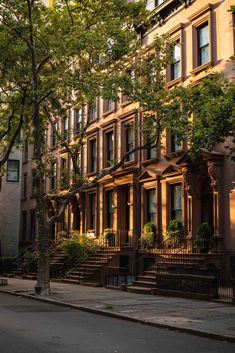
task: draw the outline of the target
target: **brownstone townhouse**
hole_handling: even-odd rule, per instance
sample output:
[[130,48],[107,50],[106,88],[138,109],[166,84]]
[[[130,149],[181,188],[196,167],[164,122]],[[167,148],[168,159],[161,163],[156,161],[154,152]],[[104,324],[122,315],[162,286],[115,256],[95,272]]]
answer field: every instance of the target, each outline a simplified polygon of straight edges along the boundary
[[[61,229],[67,232],[71,229],[76,229],[91,236],[99,237],[111,229],[115,236],[113,245],[121,248],[116,266],[135,264],[139,250],[139,239],[145,223],[151,221],[156,224],[156,244],[161,244],[170,220],[177,219],[183,222],[185,232],[184,237],[187,248],[192,250],[194,234],[201,223],[207,222],[212,228],[217,240],[217,251],[226,256],[225,263],[229,266],[234,264],[235,254],[235,166],[228,157],[223,145],[217,145],[212,152],[202,151],[200,162],[192,164],[188,163],[187,148],[187,141],[177,144],[170,132],[166,132],[162,142],[165,147],[164,151],[154,149],[138,151],[129,156],[122,167],[100,180],[96,186],[77,196],[66,210],[63,222],[55,225],[54,238]],[[229,0],[148,0],[146,7],[153,12],[156,20],[151,30],[141,35],[142,46],[147,48],[156,34],[170,33],[172,40],[175,44],[173,53],[175,61],[167,71],[167,84],[169,88],[179,84],[196,83],[210,72],[223,72],[228,78],[233,76],[232,65],[229,61],[235,50],[234,23],[234,14],[228,11],[233,2]],[[129,100],[127,96],[120,96],[120,100],[115,102],[97,97],[96,104],[92,107],[77,107],[71,111],[68,117],[62,121],[58,119],[54,123],[56,128],[67,136],[71,144],[88,118],[89,126],[82,151],[77,156],[81,175],[90,179],[110,166],[113,161],[117,161],[132,148],[141,144],[141,136],[138,128],[143,118],[139,105]],[[34,239],[36,233],[35,212],[35,202],[32,197],[33,181],[33,168],[26,152],[23,163],[23,182],[21,220],[22,227],[21,242],[28,242]],[[56,161],[52,163],[52,176],[46,180],[46,189],[63,188],[64,183],[70,178],[72,164],[65,151],[57,146],[57,139],[50,126],[48,132],[48,146],[54,153]]]

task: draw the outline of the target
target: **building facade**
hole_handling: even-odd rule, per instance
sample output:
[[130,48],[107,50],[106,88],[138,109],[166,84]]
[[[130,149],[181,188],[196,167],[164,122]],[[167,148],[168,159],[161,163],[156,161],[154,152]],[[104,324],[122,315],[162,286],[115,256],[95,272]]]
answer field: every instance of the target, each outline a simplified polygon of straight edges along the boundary
[[5,167],[6,171],[5,175],[1,178],[0,191],[0,256],[7,257],[11,257],[16,256],[18,252],[20,229],[20,217],[21,195],[21,181],[22,179],[21,174],[22,154],[20,150],[14,148],[11,153]]
[[[177,219],[183,222],[185,233],[185,238],[188,248],[193,248],[194,234],[201,223],[206,222],[212,227],[217,240],[217,250],[225,254],[227,264],[234,261],[235,253],[235,166],[227,156],[227,152],[223,145],[219,145],[211,152],[203,152],[199,162],[190,164],[187,154],[187,141],[178,144],[170,132],[166,131],[163,138],[164,151],[159,149],[139,150],[129,156],[122,167],[100,179],[96,186],[78,195],[66,209],[63,222],[56,224],[52,234],[53,238],[62,230],[68,232],[73,229],[99,237],[111,229],[115,234],[115,245],[121,247],[120,263],[124,262],[133,264],[139,247],[139,239],[145,223],[151,221],[156,224],[156,243],[161,243],[167,230],[170,220]],[[153,12],[154,20],[152,29],[141,35],[143,49],[153,42],[155,34],[168,33],[174,43],[173,54],[175,61],[167,70],[167,80],[166,85],[170,88],[182,84],[195,84],[211,72],[223,72],[228,78],[233,76],[232,64],[228,60],[235,53],[234,15],[228,11],[232,4],[231,0],[218,1],[192,0],[147,1],[147,8]],[[120,101],[103,100],[98,97],[93,107],[77,107],[71,111],[68,117],[62,121],[59,119],[54,121],[54,128],[63,133],[72,144],[82,127],[89,119],[89,125],[83,147],[77,156],[81,176],[90,180],[120,160],[124,154],[133,148],[141,145],[142,139],[139,129],[143,116],[139,104],[130,101],[127,96],[120,96]],[[49,126],[47,136],[49,149],[54,153],[55,159],[51,166],[52,176],[46,179],[46,191],[57,189],[63,190],[71,180],[72,163],[65,150],[57,146],[57,139],[53,128]],[[28,159],[23,164],[23,193],[21,217],[21,242],[32,241],[36,233],[35,202],[30,193],[33,188],[33,169]]]

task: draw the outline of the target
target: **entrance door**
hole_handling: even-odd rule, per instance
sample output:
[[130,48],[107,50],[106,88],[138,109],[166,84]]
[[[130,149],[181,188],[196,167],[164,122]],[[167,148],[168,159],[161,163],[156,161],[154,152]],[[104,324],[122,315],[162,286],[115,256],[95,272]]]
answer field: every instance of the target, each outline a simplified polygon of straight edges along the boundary
[[127,244],[128,242],[128,236],[130,224],[130,215],[129,194],[129,187],[127,186],[120,186],[122,187],[118,187],[117,196],[117,227],[119,238],[120,245],[121,244]]
[[210,181],[208,178],[202,187],[201,200],[201,223],[202,223],[206,222],[213,230],[213,193],[212,189],[210,185]]

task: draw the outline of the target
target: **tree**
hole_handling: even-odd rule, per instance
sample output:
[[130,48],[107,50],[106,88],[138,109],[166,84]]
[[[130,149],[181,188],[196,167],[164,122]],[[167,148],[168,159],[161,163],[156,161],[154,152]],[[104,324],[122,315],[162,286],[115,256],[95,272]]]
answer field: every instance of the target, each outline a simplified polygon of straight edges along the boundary
[[[90,0],[72,1],[54,0],[47,6],[40,0],[0,0],[0,39],[2,54],[0,66],[2,81],[1,87],[2,105],[5,109],[2,113],[1,119],[6,127],[2,130],[5,137],[7,133],[7,124],[11,124],[11,115],[16,115],[15,124],[19,126],[17,131],[23,126],[25,136],[30,136],[33,131],[31,142],[34,146],[35,178],[35,195],[37,204],[39,261],[38,262],[38,275],[36,287],[36,292],[42,294],[49,294],[49,263],[48,246],[50,225],[57,220],[55,216],[48,220],[48,200],[44,194],[44,176],[46,169],[45,160],[43,155],[45,140],[44,132],[47,127],[48,119],[57,116],[62,117],[66,115],[70,106],[92,102],[96,95],[116,99],[121,75],[121,70],[127,60],[127,55],[135,52],[137,43],[137,34],[135,29],[144,13],[143,2],[129,3],[123,0]],[[58,219],[63,212],[63,208],[70,198],[70,193],[62,205]],[[9,150],[16,139],[12,138],[9,146]],[[63,142],[73,156],[73,150]],[[80,179],[77,186],[84,184]],[[5,111],[10,114],[9,119]]]
[[[216,142],[224,141],[228,136],[234,138],[234,85],[219,75],[209,75],[199,86],[178,87],[168,90],[165,84],[166,79],[165,70],[172,61],[171,45],[166,45],[168,37],[156,37],[149,49],[144,51],[139,48],[137,32],[145,14],[143,2],[129,3],[123,0],[94,0],[69,1],[55,0],[47,7],[39,0],[12,1],[0,0],[0,42],[4,53],[0,61],[2,81],[1,92],[6,92],[7,102],[4,106],[7,112],[11,113],[17,108],[16,121],[21,121],[25,136],[29,136],[34,147],[34,153],[37,214],[39,227],[38,242],[39,251],[38,274],[36,292],[42,294],[49,294],[49,262],[48,247],[50,226],[62,219],[65,208],[75,195],[98,183],[101,178],[122,166],[129,155],[140,149],[160,148],[162,134],[167,129],[171,129],[177,136],[177,140],[187,139],[191,147],[190,151],[192,159],[199,157],[201,148],[212,149]],[[84,142],[88,123],[81,130],[77,139],[73,144],[69,144],[63,135],[54,130],[60,145],[64,147],[72,159],[74,174],[74,183],[68,186],[67,192],[44,194],[44,174],[50,175],[49,167],[52,156],[45,152],[45,137],[44,132],[49,122],[53,125],[55,117],[65,118],[71,108],[93,103],[96,96],[117,100],[121,89],[143,109],[144,121],[140,127],[143,140],[142,145],[134,148],[126,153],[108,169],[103,171],[90,181],[79,177],[76,156]],[[7,124],[8,120],[7,115],[3,114]],[[33,126],[33,138],[30,137]]]

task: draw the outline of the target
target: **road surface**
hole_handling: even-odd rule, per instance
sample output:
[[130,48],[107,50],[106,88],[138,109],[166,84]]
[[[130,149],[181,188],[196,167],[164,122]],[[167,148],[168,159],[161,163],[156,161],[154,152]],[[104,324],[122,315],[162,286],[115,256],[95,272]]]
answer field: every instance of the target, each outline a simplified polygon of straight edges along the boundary
[[0,352],[3,353],[235,353],[235,344],[217,341],[205,338],[198,337],[187,334],[179,333],[139,324],[88,313],[73,309],[0,293]]

